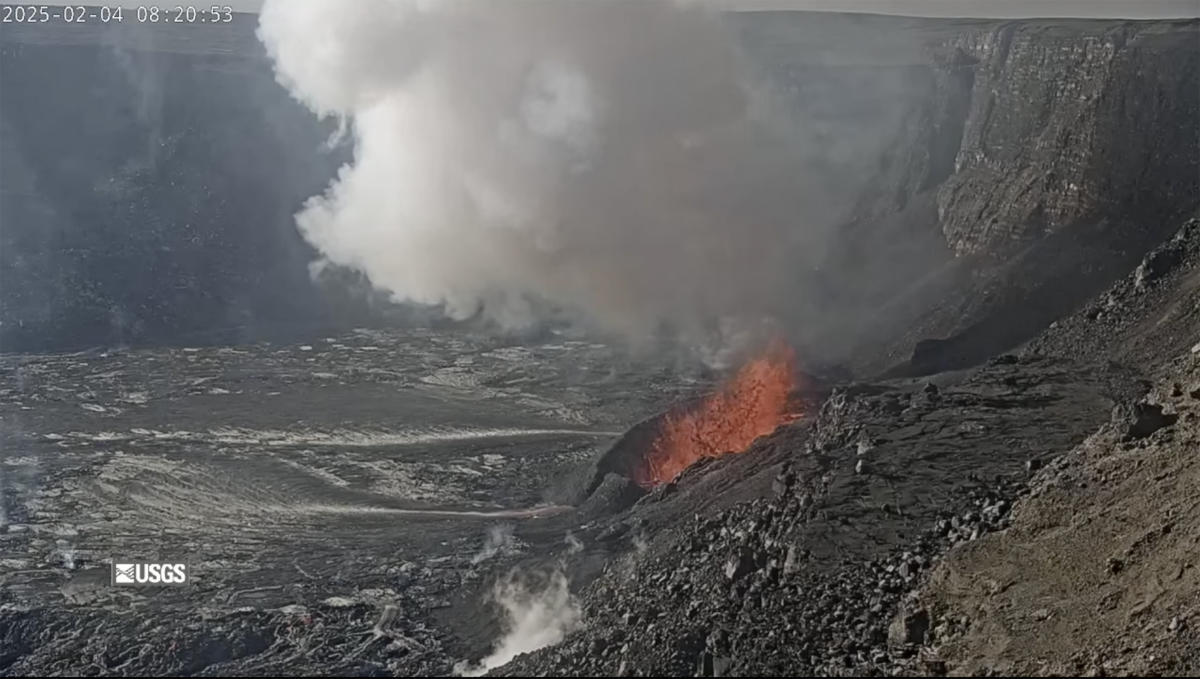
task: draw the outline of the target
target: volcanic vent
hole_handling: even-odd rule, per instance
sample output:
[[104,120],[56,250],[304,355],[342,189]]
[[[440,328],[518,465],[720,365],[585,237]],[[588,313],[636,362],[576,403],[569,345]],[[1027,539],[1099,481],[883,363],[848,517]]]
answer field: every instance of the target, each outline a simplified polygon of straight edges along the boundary
[[635,425],[601,457],[588,494],[596,489],[607,474],[614,473],[628,478],[643,489],[647,490],[672,480],[680,473],[700,460],[729,454],[745,452],[756,439],[801,416],[803,409],[799,394],[802,385],[797,373],[794,351],[783,341],[777,339],[745,363],[711,395],[679,404],[666,412]]
[[776,340],[761,354],[748,361],[720,389],[689,408],[677,409],[662,416],[656,436],[645,452],[640,463],[631,470],[631,477],[638,485],[647,488],[671,481],[681,472],[701,459],[745,451],[755,439],[798,417],[791,398],[797,386],[794,353],[783,341]]

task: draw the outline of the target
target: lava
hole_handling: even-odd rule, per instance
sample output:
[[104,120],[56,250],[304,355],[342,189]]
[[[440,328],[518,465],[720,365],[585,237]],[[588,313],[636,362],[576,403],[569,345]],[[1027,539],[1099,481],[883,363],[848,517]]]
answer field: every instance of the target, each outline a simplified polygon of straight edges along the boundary
[[656,437],[634,475],[634,481],[643,487],[652,487],[672,480],[682,471],[701,459],[745,451],[755,439],[798,417],[790,405],[790,396],[797,386],[794,353],[783,341],[776,340],[761,354],[750,360],[717,391],[687,411],[665,415]]

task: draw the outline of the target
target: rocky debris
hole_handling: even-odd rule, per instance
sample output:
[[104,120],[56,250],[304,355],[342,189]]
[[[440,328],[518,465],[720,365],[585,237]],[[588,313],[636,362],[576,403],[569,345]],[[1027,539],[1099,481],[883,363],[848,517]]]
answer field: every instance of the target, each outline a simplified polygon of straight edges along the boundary
[[[761,497],[710,513],[701,512],[659,521],[656,512],[669,512],[673,502],[690,507],[691,487],[682,479],[673,495],[654,503],[649,495],[630,511],[650,519],[649,548],[608,562],[600,576],[581,590],[585,627],[555,647],[523,656],[495,672],[507,675],[703,674],[880,673],[902,660],[917,662],[918,639],[935,635],[931,619],[922,627],[921,617],[893,623],[908,597],[946,550],[1006,528],[1012,503],[1029,477],[1024,462],[1060,441],[1064,449],[1107,420],[1109,409],[1102,396],[1103,372],[1040,358],[1007,361],[940,388],[933,400],[924,385],[852,385],[835,391],[811,422],[782,430],[736,458],[739,465],[789,449],[784,471],[771,472]],[[870,439],[871,474],[855,474],[860,441]],[[1097,391],[1068,396],[1081,375],[1092,375]],[[706,478],[734,472],[732,465],[708,469]],[[1003,441],[982,436],[986,431],[1005,431]],[[947,464],[962,471],[926,473]]]
[[[1200,378],[1200,357],[1186,352],[1166,366],[1146,399],[1157,405],[1143,409],[1154,420],[1153,433],[1130,438],[1126,419],[1109,423],[1035,476],[1029,495],[1017,501],[1011,516],[1011,528],[952,551],[937,565],[913,602],[930,612],[934,633],[919,649],[922,654],[940,659],[952,673],[970,675],[1193,675],[1200,670],[1200,637],[1188,623],[1200,618],[1200,570],[1194,547],[1200,536],[1200,456],[1200,399],[1177,387]],[[1164,412],[1177,416],[1167,421]]]
[[790,491],[796,480],[794,474],[785,472],[781,472],[775,476],[772,482],[771,491],[776,496],[781,496]]
[[[77,658],[92,658],[93,670],[103,674],[237,676],[256,667],[263,669],[292,667],[298,657],[336,672],[359,675],[376,675],[415,671],[432,674],[449,672],[436,631],[394,618],[383,628],[373,627],[370,608],[312,609],[289,607],[276,610],[241,609],[223,612],[183,612],[167,626],[148,617],[134,623],[128,632],[137,638],[118,638],[107,632],[104,613],[91,607],[59,612],[0,610],[0,665],[7,673],[22,675],[27,668],[70,669]],[[56,640],[52,646],[42,645],[51,638]]]
[[[770,496],[671,528],[679,540],[656,536],[648,553],[612,567],[583,591],[587,626],[557,647],[517,659],[502,673],[587,674],[715,673],[718,665],[734,674],[863,674],[1195,672],[1200,642],[1188,621],[1200,615],[1199,584],[1187,545],[1194,543],[1196,480],[1200,395],[1197,368],[1175,365],[1149,393],[1138,372],[1113,362],[1068,368],[1047,354],[1050,347],[1066,347],[1081,313],[1050,329],[1028,349],[994,359],[962,382],[937,387],[855,384],[835,388],[809,426],[780,432],[759,444],[803,451],[784,457],[788,483],[777,472]],[[1178,292],[1197,259],[1189,253],[1143,291],[1137,290],[1133,275],[1114,285],[1127,337],[1146,340],[1146,351],[1183,351],[1195,366],[1199,352],[1189,352],[1200,327],[1193,292]],[[1055,390],[1082,378],[1096,380],[1098,392],[1073,396],[1073,405],[1089,404],[1088,425],[1075,414],[1053,415]],[[640,636],[597,656],[587,654],[589,638],[622,624],[635,626]],[[1064,437],[1021,439],[1025,432],[1053,432],[1067,420],[1081,426]],[[959,470],[926,477],[922,469],[965,455]],[[1193,254],[1194,221],[1172,241]],[[914,503],[909,492],[938,494],[936,506]],[[938,490],[946,477],[972,480],[964,487]],[[1109,524],[1137,516],[1141,532]],[[939,437],[952,431],[960,438],[942,449]],[[888,493],[875,494],[864,483],[882,482]],[[1096,589],[1089,577],[1102,577],[1113,583]],[[999,475],[989,470],[997,460],[1008,460]],[[1113,356],[1113,346],[1106,345],[1095,356]],[[1002,422],[990,420],[999,411],[1009,416]],[[1093,340],[1114,342],[1111,332]],[[997,635],[1012,641],[995,647]],[[1147,316],[1167,323],[1145,324]]]
[[725,563],[724,570],[725,577],[731,581],[736,581],[756,570],[757,570],[756,553],[749,548],[741,548],[727,558]]
[[[710,651],[705,651],[700,656],[694,676],[701,677],[719,677],[730,676],[729,673],[732,663],[730,658],[722,656],[715,656]],[[622,674],[619,676],[626,676]]]
[[1174,413],[1165,413],[1162,405],[1140,402],[1129,406],[1123,407],[1119,406],[1114,409],[1113,421],[1124,427],[1125,439],[1138,439],[1145,438],[1165,427],[1169,426],[1176,421],[1177,417]]
[[1190,256],[1194,255],[1200,236],[1200,220],[1192,220],[1187,223],[1176,236],[1146,255],[1133,273],[1133,289],[1143,292],[1177,268]]
[[888,630],[888,644],[894,648],[922,644],[925,640],[929,627],[929,613],[922,608],[911,612],[903,612],[896,616]]
[[605,474],[600,484],[587,498],[579,508],[580,516],[592,518],[619,513],[633,504],[646,493],[627,477],[610,472]]
[[[1152,369],[1195,346],[1194,329],[1200,321],[1200,289],[1194,284],[1200,268],[1200,217],[1187,220],[1170,238],[1148,253],[1134,272],[1120,278],[1077,312],[1058,319],[1023,351],[1053,354],[1079,352]],[[1154,338],[1146,338],[1151,331]]]
[[[999,492],[974,492],[965,512],[945,516],[908,548],[861,565],[845,564],[835,576],[814,574],[812,555],[793,542],[780,551],[770,546],[777,542],[746,531],[766,528],[768,537],[780,529],[752,520],[756,516],[774,516],[766,500],[738,508],[740,531],[710,519],[687,531],[693,535],[688,559],[676,567],[668,563],[642,564],[626,583],[616,582],[590,594],[585,615],[597,618],[587,631],[570,637],[561,647],[518,660],[496,673],[519,676],[526,672],[582,674],[612,672],[625,676],[662,671],[705,676],[739,676],[773,667],[779,673],[794,665],[819,674],[878,673],[903,658],[912,658],[929,631],[929,615],[921,610],[889,620],[911,589],[921,582],[940,554],[953,544],[970,542],[1007,525],[1006,503]],[[697,656],[660,654],[659,649],[699,647]],[[715,581],[711,580],[712,558],[727,550]],[[624,564],[609,569],[609,574],[626,573]]]
[[[1102,363],[1104,357],[1155,369],[1196,338],[1195,221],[1083,314],[1067,318],[1024,352],[934,384],[902,380],[840,386],[810,419],[766,437],[748,453],[701,464],[625,508],[632,489],[603,470],[587,478],[587,491],[603,486],[564,563],[604,563],[599,575],[579,570],[587,625],[559,646],[520,658],[501,672],[556,674],[862,674],[981,671],[1195,672],[1196,645],[1195,423],[1200,377],[1185,369],[1149,401],[1126,398],[1134,369]],[[430,335],[409,342],[365,337],[287,347],[215,348],[4,358],[4,436],[37,450],[36,466],[17,461],[5,468],[4,548],[22,558],[4,561],[0,594],[0,669],[6,674],[247,674],[251,673],[446,674],[452,658],[480,651],[495,639],[496,627],[461,602],[492,584],[471,561],[477,541],[436,563],[389,566],[404,534],[356,516],[350,529],[306,535],[238,517],[238,540],[205,537],[223,559],[260,558],[246,573],[288,586],[235,587],[232,580],[208,581],[198,599],[112,600],[100,606],[30,606],[31,592],[116,597],[89,585],[59,586],[98,561],[50,537],[62,516],[95,516],[99,532],[132,525],[112,502],[79,507],[77,488],[113,473],[90,456],[114,434],[107,423],[162,407],[183,422],[212,423],[214,406],[262,417],[264,403],[294,398],[311,417],[338,419],[349,402],[354,418],[416,385],[531,407],[548,420],[611,424],[688,397],[703,386],[665,371],[613,383],[547,347],[571,387],[553,404],[522,389],[530,348],[497,346],[489,355],[522,367],[487,373],[443,360],[459,350]],[[871,308],[902,329],[900,354],[879,348],[887,332],[850,332],[869,344],[862,365],[891,365],[927,337],[908,367],[923,372],[968,368],[1023,341],[1111,280],[1112,266],[1128,272],[1176,211],[1195,207],[1195,24],[1026,23],[922,25],[952,50],[932,61],[917,52],[885,63],[925,101],[897,112],[898,153],[882,161],[881,198],[866,196],[862,214],[896,216],[850,235],[891,259],[893,241],[922,247]],[[759,46],[806,86],[869,71],[840,64],[819,74],[794,53],[777,15],[740,16],[768,34]],[[107,328],[113,341],[157,335],[139,328],[126,289],[108,287],[120,299],[90,298],[79,321]],[[142,429],[120,450],[101,450],[95,457],[159,459],[200,445],[143,448],[159,430]],[[62,317],[31,308],[4,309],[4,318],[36,315],[45,322],[5,324],[7,338],[30,343]],[[189,318],[162,318],[161,334],[180,342],[178,325],[221,316],[219,304]],[[148,221],[134,250],[156,251],[174,242]],[[1015,248],[1027,253],[1000,275],[974,268]],[[12,499],[31,476],[65,496]],[[622,415],[598,394],[619,392],[641,404]],[[181,546],[199,539],[173,525],[152,535]],[[541,490],[537,466],[514,467],[525,491]],[[499,470],[467,475],[486,500]],[[207,149],[180,146],[164,165],[203,157]],[[989,657],[997,637],[1030,657]],[[177,302],[206,287],[186,282],[163,293]],[[1109,420],[1113,402],[1135,404],[1118,423]],[[243,454],[247,449],[224,443],[202,452]],[[560,547],[564,526],[540,527]],[[29,46],[23,59],[40,63],[44,53]],[[919,280],[909,298],[889,294]],[[238,265],[228,282],[255,268]]]

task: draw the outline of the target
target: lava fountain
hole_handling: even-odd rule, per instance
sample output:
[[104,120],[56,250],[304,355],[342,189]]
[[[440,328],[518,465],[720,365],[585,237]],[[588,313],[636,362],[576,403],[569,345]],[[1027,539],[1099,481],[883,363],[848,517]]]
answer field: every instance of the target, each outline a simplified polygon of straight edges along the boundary
[[633,480],[642,487],[649,488],[672,480],[681,472],[701,459],[745,451],[758,438],[771,433],[780,426],[799,417],[792,407],[791,396],[797,385],[794,352],[781,340],[775,340],[763,352],[746,363],[714,393],[686,411],[668,414],[663,417],[656,436],[633,474]]

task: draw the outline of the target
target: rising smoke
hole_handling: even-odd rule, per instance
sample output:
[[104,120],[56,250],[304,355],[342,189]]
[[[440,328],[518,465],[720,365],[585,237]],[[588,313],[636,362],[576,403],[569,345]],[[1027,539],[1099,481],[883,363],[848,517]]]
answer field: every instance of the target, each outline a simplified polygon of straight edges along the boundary
[[518,655],[556,644],[580,624],[581,614],[578,602],[570,592],[568,581],[563,570],[554,570],[543,582],[516,571],[497,584],[493,592],[493,601],[503,609],[505,633],[494,645],[492,652],[474,666],[462,662],[455,670],[462,676],[480,676],[492,669],[504,665]]
[[490,559],[503,552],[511,551],[515,543],[513,524],[499,524],[489,528],[486,534],[486,538],[483,546],[471,559],[471,564],[478,564]]
[[524,327],[549,310],[607,330],[642,336],[662,328],[697,329],[730,317],[760,318],[800,307],[803,274],[820,262],[830,228],[845,216],[851,193],[824,148],[816,171],[811,137],[781,131],[777,101],[754,78],[730,25],[710,13],[678,2],[623,1],[267,0],[258,32],[276,66],[279,81],[316,113],[346,120],[355,145],[355,155],[323,195],[312,198],[297,216],[298,227],[327,262],[360,270],[396,300],[441,306],[454,318],[482,315],[509,327]]

